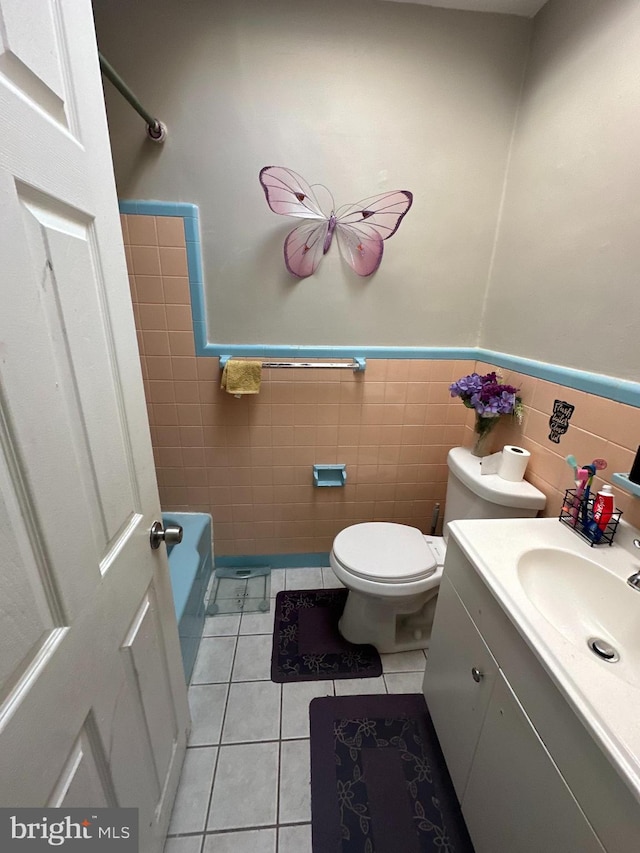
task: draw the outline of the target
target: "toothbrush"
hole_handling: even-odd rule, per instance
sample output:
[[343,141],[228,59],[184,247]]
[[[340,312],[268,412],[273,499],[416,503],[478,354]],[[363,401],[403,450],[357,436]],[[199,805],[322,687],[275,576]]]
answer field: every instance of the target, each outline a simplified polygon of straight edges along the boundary
[[590,489],[597,469],[593,464],[584,465],[582,470],[588,471],[588,477],[581,502],[582,508],[581,513],[583,526],[587,524],[589,519],[588,516]]
[[576,483],[576,487],[578,484],[578,466],[576,458],[573,454],[571,454],[567,456],[566,455],[565,460],[573,470],[574,474],[574,480]]
[[572,526],[576,526],[578,521],[578,517],[582,499],[583,493],[585,489],[586,483],[589,473],[586,468],[582,468],[577,471],[576,487],[573,506],[571,510]]
[[[565,457],[565,460],[573,470],[573,475],[575,487],[577,489],[580,483],[578,476],[578,466],[576,458],[573,454],[571,454]],[[569,515],[575,519],[575,515],[572,511],[573,508],[579,506],[579,502],[576,498],[576,492],[574,491],[574,496],[568,499],[562,509],[563,512]]]

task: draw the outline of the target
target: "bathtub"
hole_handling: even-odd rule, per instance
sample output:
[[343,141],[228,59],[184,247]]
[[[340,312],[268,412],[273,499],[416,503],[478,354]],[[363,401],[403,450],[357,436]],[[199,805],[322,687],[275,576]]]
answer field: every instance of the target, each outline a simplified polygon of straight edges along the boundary
[[205,595],[213,567],[212,548],[212,521],[210,515],[203,513],[189,513],[170,512],[162,513],[163,525],[180,525],[183,529],[183,538],[181,543],[168,546],[169,569],[186,681],[189,683],[203,630],[206,604]]

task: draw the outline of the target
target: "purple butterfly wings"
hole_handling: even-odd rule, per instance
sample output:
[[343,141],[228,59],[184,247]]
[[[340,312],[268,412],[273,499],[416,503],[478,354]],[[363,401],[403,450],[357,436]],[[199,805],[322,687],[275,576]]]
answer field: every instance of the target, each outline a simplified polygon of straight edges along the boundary
[[310,185],[300,176],[285,167],[268,166],[262,169],[259,176],[269,207],[276,213],[306,220],[288,234],[284,246],[285,264],[289,272],[298,277],[307,277],[315,272],[323,256],[329,249],[335,233],[342,256],[359,276],[369,276],[378,269],[383,255],[383,241],[393,235],[411,206],[413,197],[410,191],[394,191],[371,197],[352,205],[345,205],[327,216],[323,211]]

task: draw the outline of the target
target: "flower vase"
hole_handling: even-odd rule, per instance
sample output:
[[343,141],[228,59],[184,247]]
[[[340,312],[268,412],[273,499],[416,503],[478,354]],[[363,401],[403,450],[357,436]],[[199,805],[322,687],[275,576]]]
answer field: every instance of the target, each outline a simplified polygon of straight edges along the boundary
[[471,450],[472,455],[479,457],[484,457],[490,454],[492,445],[491,439],[493,430],[499,421],[499,417],[484,417],[477,415],[474,430],[475,442]]

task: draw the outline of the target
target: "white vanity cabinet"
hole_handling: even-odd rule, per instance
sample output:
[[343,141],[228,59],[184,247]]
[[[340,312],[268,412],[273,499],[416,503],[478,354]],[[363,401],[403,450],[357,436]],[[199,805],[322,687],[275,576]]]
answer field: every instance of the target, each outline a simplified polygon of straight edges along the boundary
[[425,696],[459,801],[463,799],[472,762],[498,671],[498,665],[463,606],[452,585],[444,576],[440,586],[424,682]]
[[603,853],[603,848],[523,710],[451,583],[445,576],[442,582],[424,681],[424,692],[473,843],[477,853],[539,853],[543,850],[582,853]]
[[477,853],[604,853],[630,853],[639,849],[640,809],[635,801],[484,584],[455,541],[451,537],[435,617],[424,681],[424,693],[476,852]]

